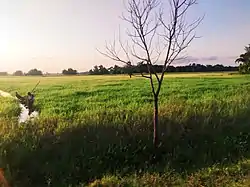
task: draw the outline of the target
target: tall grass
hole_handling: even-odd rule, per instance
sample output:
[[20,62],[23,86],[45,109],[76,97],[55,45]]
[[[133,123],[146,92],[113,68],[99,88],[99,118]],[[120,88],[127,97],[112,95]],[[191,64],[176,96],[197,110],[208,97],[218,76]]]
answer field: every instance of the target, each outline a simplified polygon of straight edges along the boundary
[[[239,180],[243,180],[248,176],[250,167],[249,163],[250,119],[249,113],[250,109],[250,76],[214,76],[187,77],[183,76],[178,78],[172,77],[165,80],[160,98],[160,118],[161,146],[156,151],[152,145],[152,100],[148,82],[142,79],[130,79],[124,76],[97,76],[75,77],[45,78],[6,78],[0,81],[0,89],[13,93],[17,90],[23,94],[33,87],[37,80],[42,79],[36,94],[36,106],[40,113],[40,117],[35,121],[9,128],[2,133],[0,139],[0,165],[5,168],[7,177],[14,186],[84,186],[89,185],[96,186],[101,185],[118,186],[224,186],[236,184]],[[17,116],[17,105],[12,102],[4,100],[7,104],[1,111],[0,119],[2,126],[9,127],[9,122],[16,123],[11,117]],[[6,112],[8,107],[15,112]],[[5,116],[9,120],[4,120]]]
[[17,125],[18,120],[18,116],[21,111],[18,104],[14,99],[10,98],[2,97],[0,96],[0,132],[0,136],[4,136],[7,132],[8,133],[11,128],[15,128]]

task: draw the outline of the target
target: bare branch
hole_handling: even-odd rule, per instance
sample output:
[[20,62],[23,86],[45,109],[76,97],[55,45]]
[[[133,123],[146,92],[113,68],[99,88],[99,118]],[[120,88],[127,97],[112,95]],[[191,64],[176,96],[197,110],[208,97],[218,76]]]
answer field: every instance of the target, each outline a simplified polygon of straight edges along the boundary
[[130,63],[131,61],[130,56],[129,55],[128,48],[129,46],[127,41],[126,45],[126,49],[122,43],[121,37],[120,36],[121,36],[120,33],[120,29],[119,27],[119,42],[121,47],[123,51],[126,55],[127,58]]
[[147,61],[147,59],[140,56],[136,53],[135,47],[134,44],[131,48],[131,55],[140,60],[141,61]]
[[147,76],[142,73],[141,74],[142,77],[150,79],[150,76]]
[[[158,98],[166,69],[176,60],[185,59],[181,56],[182,54],[196,37],[196,33],[194,31],[204,18],[199,18],[189,24],[186,20],[188,11],[193,5],[197,4],[197,0],[168,0],[169,4],[169,20],[166,21],[163,13],[160,0],[126,0],[125,10],[126,8],[126,14],[122,14],[121,19],[130,25],[132,29],[126,32],[128,38],[127,42],[122,42],[119,31],[119,45],[117,46],[115,41],[110,45],[106,44],[106,48],[105,52],[99,52],[105,56],[113,60],[127,64],[128,66],[132,66],[132,60],[137,61],[141,61],[137,67],[146,67],[148,75],[144,75],[142,71],[140,76],[149,80],[154,99],[154,145],[157,145],[158,140],[157,136],[158,132]],[[160,60],[164,61],[160,72],[156,72],[156,66],[153,66]],[[159,33],[160,27],[163,33]],[[155,48],[152,47],[154,43],[156,44]],[[154,81],[155,77],[158,82]],[[161,73],[160,76],[156,73]]]
[[159,94],[164,75],[167,68],[172,62],[176,60],[176,59],[180,54],[180,53],[184,51],[195,38],[197,38],[195,33],[193,33],[194,31],[198,26],[204,18],[204,16],[200,18],[189,24],[186,21],[186,15],[188,10],[192,5],[197,4],[197,0],[169,0],[170,8],[170,20],[169,24],[166,24],[163,18],[163,16],[160,16],[160,21],[163,26],[164,30],[164,34],[158,35],[160,36],[165,40],[167,48],[166,55],[160,79],[160,83],[159,85],[156,93]]
[[[128,41],[123,43],[120,36],[120,29],[119,32],[119,44],[117,47],[116,42],[110,45],[106,45],[106,49],[104,53],[99,51],[103,55],[113,60],[127,64],[133,60],[135,61],[145,61],[149,75],[148,76],[141,74],[142,77],[150,79],[150,83],[154,94],[158,96],[164,76],[167,67],[178,58],[179,59],[181,54],[185,51],[192,41],[197,37],[194,31],[200,24],[204,17],[199,18],[190,23],[186,21],[188,11],[193,5],[197,4],[197,0],[168,0],[169,4],[169,18],[168,23],[164,18],[164,14],[162,9],[160,0],[126,0],[126,6],[125,4],[126,14],[121,14],[121,19],[130,25],[132,29],[127,31]],[[160,59],[164,61],[161,71],[160,78],[154,66]],[[156,77],[158,84],[156,89],[154,84],[153,77]],[[159,33],[159,28],[162,28],[163,33]],[[152,44],[157,44],[154,48]],[[164,60],[162,58],[164,53]]]

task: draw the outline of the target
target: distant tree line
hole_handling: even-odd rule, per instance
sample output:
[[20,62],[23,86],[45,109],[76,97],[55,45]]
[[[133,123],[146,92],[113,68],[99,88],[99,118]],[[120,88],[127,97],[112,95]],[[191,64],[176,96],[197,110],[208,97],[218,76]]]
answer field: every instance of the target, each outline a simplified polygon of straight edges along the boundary
[[32,70],[28,71],[29,72],[24,75],[31,76],[42,76],[43,75],[42,71],[41,71],[37,69],[30,69]]
[[71,69],[73,68],[68,68],[68,70],[65,70],[65,68],[62,72],[63,75],[77,75],[78,74],[77,70]]
[[5,76],[9,74],[6,72],[0,72],[0,76]]
[[15,76],[23,76],[24,74],[21,70],[18,70],[12,74]]
[[[122,67],[117,65],[107,68],[102,65],[97,66],[93,66],[95,67],[89,71],[89,74],[95,75],[114,74],[127,74],[146,73],[148,72],[147,65],[145,64],[139,64],[135,66],[130,65],[130,66],[127,65]],[[219,64],[215,65],[207,65],[197,64],[193,63],[185,66],[169,66],[166,71],[167,72],[213,72],[232,71],[238,71],[238,67],[236,66],[224,66]],[[154,67],[153,67],[158,74],[162,71],[162,66],[160,65],[154,65]]]
[[[45,75],[42,71],[35,68],[30,70],[26,73],[22,72],[24,71],[18,70],[16,71],[11,75],[16,76],[37,76],[50,75],[49,73],[45,73]],[[88,72],[84,72],[78,73],[77,70],[71,69],[73,68],[69,68],[66,70],[62,70],[62,74],[65,75],[75,75],[79,74],[83,75],[84,74],[88,74]],[[9,75],[8,72],[0,72],[0,76],[5,76]],[[57,74],[58,76],[58,73]]]
[[[16,76],[41,76],[43,75],[42,71],[39,70],[35,68],[36,69],[32,69],[27,72],[27,73],[22,72],[24,71],[18,70],[16,71],[11,75]],[[0,72],[0,76],[5,76],[9,75],[8,72]]]
[[[128,74],[131,76],[132,74],[143,73],[147,73],[148,71],[146,64],[139,64],[135,66],[129,65],[121,66],[115,65],[111,67],[107,68],[102,65],[97,66],[97,65],[92,69],[87,72],[80,72],[80,73],[76,70],[69,68],[66,70],[62,70],[62,75],[83,75],[87,74],[94,75],[117,74]],[[236,66],[224,66],[219,64],[215,65],[207,65],[197,64],[193,63],[185,66],[169,66],[166,71],[167,72],[213,72],[234,71],[238,71],[240,67]],[[42,73],[42,71],[35,68],[30,70],[26,73],[20,70],[15,71],[13,74],[15,76],[40,76],[47,75]],[[153,67],[157,73],[160,73],[162,69],[162,65],[154,65]],[[0,76],[6,76],[9,74],[6,72],[0,72]]]

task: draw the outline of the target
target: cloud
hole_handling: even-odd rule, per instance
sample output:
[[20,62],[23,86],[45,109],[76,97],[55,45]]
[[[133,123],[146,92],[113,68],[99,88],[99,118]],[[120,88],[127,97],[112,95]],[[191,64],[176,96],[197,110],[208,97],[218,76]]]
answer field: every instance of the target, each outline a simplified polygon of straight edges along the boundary
[[187,56],[187,57],[179,59],[176,59],[175,62],[176,63],[180,65],[182,64],[186,64],[192,62],[198,62],[199,60],[199,58],[191,56]]
[[186,58],[182,59],[174,60],[176,61],[172,64],[175,65],[187,65],[191,63],[209,64],[232,64],[232,61],[238,57],[236,56],[217,56],[213,55],[215,56],[201,56],[203,57],[187,56]]
[[214,61],[219,59],[219,57],[217,56],[211,56],[207,57],[203,57],[199,59],[202,61]]
[[220,57],[218,56],[213,56],[203,57],[199,57],[187,56],[189,57],[185,58],[185,61],[215,61],[220,59]]
[[237,56],[229,56],[226,58],[231,59],[235,59],[239,57]]
[[236,56],[212,56],[198,57],[188,56],[188,57],[183,60],[186,61],[198,61],[196,62],[201,61],[201,62],[204,61],[217,61],[224,60],[235,59],[238,57]]
[[[217,64],[230,65],[235,65],[235,62],[234,62],[237,57],[238,56],[217,56],[213,55],[215,56],[201,56],[203,57],[188,56],[185,58],[177,59],[170,65],[177,66],[183,66],[194,63],[199,64],[197,63],[202,64],[209,65],[209,64],[213,65]],[[159,61],[158,65],[159,64],[163,64],[164,61]]]

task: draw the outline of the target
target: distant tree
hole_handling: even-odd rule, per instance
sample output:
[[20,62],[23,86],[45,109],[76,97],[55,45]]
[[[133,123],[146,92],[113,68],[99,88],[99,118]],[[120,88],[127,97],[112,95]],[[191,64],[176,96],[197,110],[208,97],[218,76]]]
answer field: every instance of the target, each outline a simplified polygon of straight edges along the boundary
[[102,65],[100,65],[99,68],[99,73],[103,75],[105,74],[109,74],[109,71]]
[[112,69],[108,68],[108,69],[102,65],[98,65],[100,66],[94,66],[94,69],[93,69],[89,71],[89,74],[96,75],[103,75],[112,73]]
[[[119,37],[119,47],[115,41],[109,45],[106,45],[106,52],[98,51],[105,56],[113,60],[127,64],[142,62],[142,65],[146,65],[147,69],[147,75],[142,73],[141,76],[149,80],[154,101],[154,118],[153,122],[154,126],[153,141],[155,147],[157,147],[159,143],[159,130],[158,126],[159,122],[158,105],[159,96],[165,73],[169,65],[174,61],[180,57],[180,53],[185,50],[196,36],[194,32],[195,28],[198,26],[202,19],[200,18],[193,22],[187,22],[186,16],[188,11],[193,5],[197,3],[197,0],[169,0],[169,19],[164,14],[161,6],[163,3],[159,0],[142,0],[138,1],[134,0],[127,0],[126,9],[128,15],[122,15],[123,20],[131,25],[132,30],[127,30],[127,35],[129,40],[123,43]],[[164,59],[163,66],[161,66],[161,73],[157,74],[154,64],[157,63],[159,59]]]
[[245,47],[245,53],[240,55],[240,57],[235,60],[235,62],[240,64],[239,67],[239,72],[243,74],[248,73],[250,73],[250,43],[249,45]]
[[0,76],[7,76],[9,74],[6,72],[0,72]]
[[108,70],[110,74],[116,74],[114,72],[114,68],[113,67],[109,67]]
[[63,70],[62,73],[64,75],[76,75],[77,74],[77,70],[71,69],[73,68],[68,68],[68,70]]
[[94,66],[93,73],[93,74],[97,75],[100,74],[99,71],[99,70],[98,66]]
[[23,76],[24,74],[21,70],[18,70],[12,74],[15,76]]
[[67,73],[67,70],[63,70],[62,73],[64,75],[68,74]]
[[[219,72],[228,71],[238,71],[238,67],[236,66],[223,66],[222,64],[210,65],[205,65],[193,63],[185,66],[171,66],[171,65],[167,67],[166,72],[216,72],[221,71]],[[147,65],[142,63],[138,63],[137,65],[132,66],[128,66],[126,65],[122,67],[120,67],[116,65],[114,67],[104,68],[102,68],[107,70],[103,71],[100,71],[99,66],[95,66],[96,68],[89,70],[88,74],[93,75],[115,74],[127,74],[132,77],[132,75],[138,74],[142,74],[147,73]],[[162,69],[162,65],[153,65],[153,69],[154,68],[156,73],[161,73]]]
[[129,63],[125,64],[124,69],[124,73],[128,74],[130,78],[132,77],[133,73],[133,67],[131,63],[132,62],[127,62]]
[[114,70],[114,74],[122,74],[122,68],[116,65],[115,65],[113,69]]
[[39,76],[43,75],[42,71],[35,69],[30,69],[32,70],[28,71],[29,72],[25,75],[30,76]]

